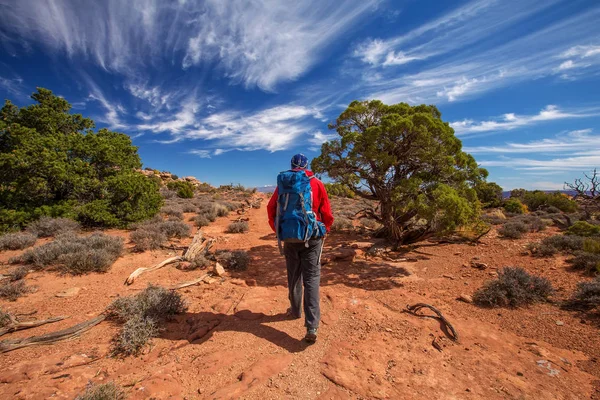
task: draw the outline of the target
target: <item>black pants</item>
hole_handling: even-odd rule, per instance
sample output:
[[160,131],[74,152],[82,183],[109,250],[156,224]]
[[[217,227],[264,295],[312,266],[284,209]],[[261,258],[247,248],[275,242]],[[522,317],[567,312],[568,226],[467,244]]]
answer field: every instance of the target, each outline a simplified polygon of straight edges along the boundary
[[320,301],[319,294],[321,265],[320,264],[320,258],[322,250],[323,239],[317,239],[308,241],[308,247],[303,243],[284,243],[284,252],[286,259],[288,281],[289,297],[292,314],[297,317],[301,317],[301,305],[303,296],[302,289],[302,284],[304,287],[304,303],[305,325],[308,328],[318,328],[320,319]]

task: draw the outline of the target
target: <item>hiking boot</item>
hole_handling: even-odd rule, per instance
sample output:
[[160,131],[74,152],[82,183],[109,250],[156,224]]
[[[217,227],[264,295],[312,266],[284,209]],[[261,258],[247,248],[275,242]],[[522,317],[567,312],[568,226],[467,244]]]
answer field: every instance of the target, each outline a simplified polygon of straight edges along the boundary
[[291,308],[288,308],[286,312],[286,317],[289,319],[295,320],[296,319],[300,319],[301,317],[301,315],[296,315],[293,313]]
[[317,328],[307,328],[307,332],[304,339],[306,342],[311,343],[311,344],[316,342],[317,338]]

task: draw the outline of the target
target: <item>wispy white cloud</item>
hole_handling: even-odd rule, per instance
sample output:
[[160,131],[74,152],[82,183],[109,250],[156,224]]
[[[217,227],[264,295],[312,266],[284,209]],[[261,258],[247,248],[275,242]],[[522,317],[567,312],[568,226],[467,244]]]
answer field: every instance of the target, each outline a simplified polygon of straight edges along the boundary
[[505,131],[514,129],[547,121],[595,116],[600,115],[600,110],[596,109],[589,109],[570,111],[564,111],[554,105],[548,105],[537,114],[531,115],[518,115],[514,113],[507,113],[498,118],[484,121],[476,121],[468,119],[461,121],[457,121],[450,124],[455,131],[457,135],[465,135],[496,131]]
[[211,153],[209,150],[195,149],[196,150],[191,150],[187,153],[195,155],[201,158],[211,158]]
[[119,104],[107,100],[103,92],[97,84],[88,76],[82,73],[82,75],[90,91],[90,93],[86,101],[97,101],[105,110],[104,116],[95,117],[97,121],[107,124],[111,129],[128,129],[129,125],[122,121],[122,116],[126,114],[125,108]]
[[497,160],[484,160],[480,161],[480,165],[486,167],[504,167],[522,170],[541,171],[586,171],[595,166],[600,165],[600,155],[596,154],[586,154],[577,156],[556,158],[545,160],[526,158],[505,158]]
[[329,134],[325,134],[320,131],[319,131],[312,133],[312,138],[309,139],[309,143],[313,144],[314,145],[319,146],[324,143],[335,139],[339,136],[335,133]]
[[[16,47],[22,38],[28,43],[41,43],[52,53],[65,52],[70,58],[91,60],[107,70],[119,72],[131,78],[139,78],[139,70],[160,65],[170,67],[174,64],[184,68],[198,67],[200,75],[204,66],[213,70],[215,66],[234,82],[240,82],[249,87],[257,86],[265,90],[273,90],[278,83],[296,79],[311,67],[322,57],[324,48],[354,25],[358,17],[372,11],[379,0],[352,0],[341,2],[314,0],[301,1],[285,0],[280,1],[258,0],[250,2],[235,2],[216,0],[197,1],[113,0],[86,2],[75,0],[52,1],[21,0],[12,2],[0,12],[0,32],[7,46]],[[163,101],[162,95],[146,88],[130,88],[133,94],[157,104]]]
[[19,96],[23,96],[23,81],[20,77],[10,78],[0,77],[0,87],[8,92]]
[[467,147],[463,148],[463,151],[474,154],[511,154],[522,153],[535,154],[558,153],[573,154],[573,152],[584,152],[596,149],[600,149],[600,134],[593,135],[591,129],[585,129],[564,133],[553,138],[549,138],[522,143],[506,143],[505,145],[487,146]]

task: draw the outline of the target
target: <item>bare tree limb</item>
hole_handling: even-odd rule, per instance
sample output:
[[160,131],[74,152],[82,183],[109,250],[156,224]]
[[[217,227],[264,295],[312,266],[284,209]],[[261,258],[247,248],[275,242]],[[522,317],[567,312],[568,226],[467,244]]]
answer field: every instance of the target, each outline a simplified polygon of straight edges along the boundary
[[32,328],[51,323],[57,322],[65,319],[69,317],[63,316],[59,316],[57,317],[53,317],[45,320],[41,320],[20,322],[11,317],[11,323],[0,330],[0,336],[13,332]]
[[[452,325],[443,315],[439,310],[432,306],[428,304],[422,303],[418,303],[413,305],[408,305],[405,311],[413,315],[423,318],[429,318],[436,319],[443,323],[445,327],[449,329],[450,333],[449,335],[445,332],[454,342],[459,340],[458,334]],[[437,317],[428,315],[418,314],[418,311],[422,308],[429,308],[437,314]]]

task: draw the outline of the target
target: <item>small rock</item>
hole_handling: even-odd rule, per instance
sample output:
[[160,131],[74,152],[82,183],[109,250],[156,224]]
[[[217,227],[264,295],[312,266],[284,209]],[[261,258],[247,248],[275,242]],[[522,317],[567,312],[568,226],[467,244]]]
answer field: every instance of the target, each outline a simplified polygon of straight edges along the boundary
[[248,286],[257,286],[257,282],[256,279],[246,279],[245,282]]
[[471,263],[471,267],[476,268],[482,270],[484,270],[488,268],[488,265],[484,263],[480,262],[472,261]]
[[71,287],[73,288],[69,288],[55,295],[56,297],[63,298],[68,298],[77,296],[81,289],[82,288],[76,287]]
[[443,274],[442,277],[447,278],[453,280],[456,278],[452,275],[448,274]]
[[525,375],[521,372],[517,372],[517,376],[520,376],[521,377]]
[[217,262],[215,265],[214,269],[214,273],[218,276],[220,277],[224,276],[226,272],[225,271],[224,267],[219,263]]
[[559,320],[558,319],[555,323],[557,324],[555,325],[562,326],[564,325],[564,322]]
[[211,284],[216,282],[216,279],[209,276],[208,276],[203,279],[203,281],[207,284]]
[[473,301],[472,296],[465,294],[461,294],[457,299],[464,302],[469,303],[473,303]]

